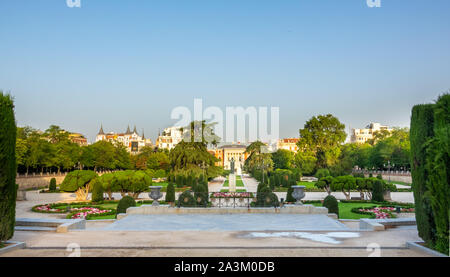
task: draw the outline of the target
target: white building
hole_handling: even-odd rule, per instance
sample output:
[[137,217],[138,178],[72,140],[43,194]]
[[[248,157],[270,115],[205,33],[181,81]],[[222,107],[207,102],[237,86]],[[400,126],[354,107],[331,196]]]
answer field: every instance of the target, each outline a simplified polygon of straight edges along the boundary
[[144,131],[142,132],[142,136],[139,135],[135,126],[133,132],[131,132],[128,126],[126,133],[113,133],[113,132],[105,134],[102,126],[99,132],[96,137],[96,142],[101,141],[108,141],[112,143],[120,143],[126,147],[128,152],[135,153],[139,153],[140,149],[146,146],[152,146],[152,142],[151,139],[146,139],[145,136]]
[[157,141],[156,142],[156,146],[160,149],[167,149],[169,150],[173,149],[176,145],[182,141],[183,137],[182,127],[169,127],[171,128],[166,128],[158,137]]
[[363,129],[352,129],[350,141],[352,142],[350,143],[356,143],[363,144],[370,140],[374,138],[374,133],[375,133],[379,131],[384,131],[392,132],[393,128],[392,130],[389,126],[382,125],[379,123],[371,123]]

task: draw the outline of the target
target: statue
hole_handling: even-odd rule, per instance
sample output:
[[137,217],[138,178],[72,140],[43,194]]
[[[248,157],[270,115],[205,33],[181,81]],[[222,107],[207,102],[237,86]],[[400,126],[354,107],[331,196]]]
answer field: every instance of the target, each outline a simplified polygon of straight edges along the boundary
[[231,166],[230,164],[231,170],[231,174],[235,174],[235,161],[233,157],[231,160]]

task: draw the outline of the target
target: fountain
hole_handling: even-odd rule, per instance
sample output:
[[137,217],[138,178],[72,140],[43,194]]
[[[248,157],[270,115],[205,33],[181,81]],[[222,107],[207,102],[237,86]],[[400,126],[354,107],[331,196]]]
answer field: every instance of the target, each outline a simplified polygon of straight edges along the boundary
[[294,190],[292,194],[293,197],[297,200],[296,205],[302,205],[304,204],[300,201],[306,196],[305,193],[304,189],[307,188],[304,186],[292,186],[292,187]]
[[151,192],[150,191],[149,196],[153,201],[153,206],[159,206],[158,198],[159,199],[164,195],[161,192],[162,186],[150,186]]

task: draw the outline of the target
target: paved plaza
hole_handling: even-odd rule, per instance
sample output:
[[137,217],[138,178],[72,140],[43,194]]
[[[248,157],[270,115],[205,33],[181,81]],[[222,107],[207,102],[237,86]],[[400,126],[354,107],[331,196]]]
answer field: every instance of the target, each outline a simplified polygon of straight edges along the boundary
[[115,231],[312,231],[342,231],[349,230],[344,224],[332,219],[326,215],[286,214],[226,214],[222,215],[212,214],[185,214],[183,215],[130,215],[104,228],[104,230]]

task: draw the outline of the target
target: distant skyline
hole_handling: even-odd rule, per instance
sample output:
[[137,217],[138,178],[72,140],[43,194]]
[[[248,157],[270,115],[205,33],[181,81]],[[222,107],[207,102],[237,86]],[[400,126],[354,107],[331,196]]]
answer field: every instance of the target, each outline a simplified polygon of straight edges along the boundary
[[291,0],[277,1],[261,0],[195,1],[169,0],[165,1],[113,0],[106,1],[82,0],[82,8],[68,8],[65,0],[30,1],[20,0],[2,0],[0,4],[0,38],[0,90],[11,93],[15,99],[17,124],[44,130],[53,125],[84,134],[92,143],[102,124],[105,132],[122,132],[135,126],[154,142],[159,130],[172,126],[177,121],[170,119],[171,110],[179,105],[192,108],[194,98],[202,98],[205,106],[257,106],[280,106],[280,137],[298,137],[298,132],[312,116],[331,113],[336,116],[349,128],[362,128],[372,121],[395,127],[409,127],[411,109],[416,104],[433,102],[441,94],[450,88],[450,0],[398,0],[382,0],[382,8],[368,8],[365,0],[321,0],[311,1]]

